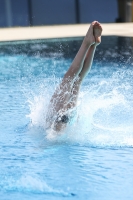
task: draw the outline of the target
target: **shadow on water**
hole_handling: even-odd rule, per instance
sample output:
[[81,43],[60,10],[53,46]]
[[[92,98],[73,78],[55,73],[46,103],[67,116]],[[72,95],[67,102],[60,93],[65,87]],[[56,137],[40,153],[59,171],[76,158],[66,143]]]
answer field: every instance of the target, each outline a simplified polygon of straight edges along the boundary
[[[59,57],[69,58],[73,59],[77,52],[82,42],[83,38],[84,37],[79,37],[75,38],[65,38],[55,39],[35,40],[19,41],[5,42],[1,42],[0,45],[0,54],[5,54],[12,55],[16,55],[24,54],[28,56],[50,57]],[[99,59],[101,60],[103,56],[105,60],[117,62],[118,61],[122,61],[126,60],[130,57],[131,58],[133,62],[133,56],[132,58],[133,52],[133,37],[129,37],[109,36],[102,36],[102,42],[98,48],[97,49],[95,59],[99,61]]]

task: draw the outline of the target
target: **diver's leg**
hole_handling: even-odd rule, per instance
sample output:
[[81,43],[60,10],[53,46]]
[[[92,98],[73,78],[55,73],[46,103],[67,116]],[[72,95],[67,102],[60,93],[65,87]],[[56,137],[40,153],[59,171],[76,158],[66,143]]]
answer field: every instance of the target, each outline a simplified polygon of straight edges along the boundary
[[78,74],[79,74],[82,69],[84,62],[87,52],[91,45],[95,43],[95,39],[93,33],[93,28],[96,22],[97,21],[92,22],[84,39],[79,50],[74,59],[70,67],[66,73],[64,77],[64,79],[68,79],[67,78],[74,80],[75,76],[76,78]]
[[93,60],[95,52],[97,45],[99,45],[101,41],[101,38],[102,28],[100,24],[100,23],[96,22],[93,28],[94,30],[94,34],[93,32],[95,39],[95,44],[91,45],[90,48],[89,48],[84,61],[83,67],[81,71],[78,76],[78,77],[75,81],[73,85],[73,87],[71,91],[71,101],[68,105],[68,108],[72,108],[72,107],[76,106],[78,96],[81,84],[83,80],[88,73],[92,65]]
[[71,93],[71,100],[69,104],[68,105],[67,104],[68,108],[72,108],[76,106],[79,92],[81,84],[83,80],[89,71],[91,67],[93,60],[94,55],[96,47],[95,43],[94,45],[91,46],[88,51],[85,59],[83,67],[81,71],[78,76],[78,77],[75,81],[72,88]]
[[95,52],[97,45],[99,45],[101,43],[101,39],[102,27],[98,21],[97,24],[96,22],[93,28],[94,30],[95,44],[93,45],[89,48],[85,58],[83,67],[79,75],[80,81],[81,83],[85,77],[88,73],[92,65],[93,60]]
[[[64,77],[61,83],[57,89],[52,97],[51,102],[54,106],[55,109],[58,113],[58,110],[63,109],[61,108],[65,109],[67,108],[64,108],[64,105],[68,104],[69,101],[71,96],[71,92],[75,79],[79,74],[81,71],[83,67],[84,62],[88,49],[95,43],[95,39],[93,33],[93,26],[95,25],[96,21],[94,21],[90,26],[88,31],[83,41],[79,50],[72,63],[70,67],[64,76]],[[56,104],[55,102],[56,99]]]
[[71,91],[70,101],[67,105],[67,109],[71,109],[75,107],[76,107],[78,98],[79,90],[80,90],[81,82],[79,78],[77,78],[74,83]]

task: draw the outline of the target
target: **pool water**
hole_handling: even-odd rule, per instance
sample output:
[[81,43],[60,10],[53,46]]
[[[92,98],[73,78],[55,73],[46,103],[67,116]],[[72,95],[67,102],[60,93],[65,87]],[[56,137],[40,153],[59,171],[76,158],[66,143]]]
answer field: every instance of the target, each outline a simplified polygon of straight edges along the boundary
[[110,200],[119,199],[123,200],[132,199],[133,195],[132,184],[133,186],[133,161],[132,157],[133,153],[133,38],[117,37],[102,37],[102,44],[98,46],[91,71],[83,82],[79,96],[78,105],[79,121],[68,127],[63,134],[55,137],[47,138],[45,127],[45,118],[49,100],[54,90],[69,67],[81,43],[82,38],[76,38],[53,40],[45,40],[9,42],[0,43],[0,97],[1,101],[0,108],[0,200],[7,200],[22,199],[40,200],[45,199],[49,200],[62,199],[82,199],[101,200],[106,199]]

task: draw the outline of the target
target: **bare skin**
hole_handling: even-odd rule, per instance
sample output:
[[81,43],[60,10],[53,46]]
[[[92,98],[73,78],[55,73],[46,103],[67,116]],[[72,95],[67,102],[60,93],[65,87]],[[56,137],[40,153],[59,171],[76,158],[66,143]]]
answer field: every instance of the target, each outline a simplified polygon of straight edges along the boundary
[[59,132],[65,128],[67,124],[65,123],[53,121],[53,116],[62,115],[68,113],[70,109],[72,109],[77,105],[77,101],[80,88],[82,82],[85,77],[88,73],[90,69],[92,64],[95,51],[97,46],[101,43],[101,39],[102,27],[100,23],[96,21],[95,21],[93,22],[92,22],[88,30],[79,50],[72,63],[70,67],[64,76],[64,77],[61,83],[53,95],[50,102],[50,108],[52,108],[46,120],[49,124],[49,127],[53,126],[52,127],[55,131]]

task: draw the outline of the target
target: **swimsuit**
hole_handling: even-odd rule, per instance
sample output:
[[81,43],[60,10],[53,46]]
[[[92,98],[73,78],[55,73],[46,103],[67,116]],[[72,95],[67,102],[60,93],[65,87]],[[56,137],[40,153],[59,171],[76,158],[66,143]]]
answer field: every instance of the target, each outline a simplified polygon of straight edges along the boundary
[[77,117],[78,113],[77,115],[77,109],[71,109],[66,113],[68,114],[62,114],[61,116],[61,113],[58,113],[57,117],[55,121],[58,123],[61,122],[67,124],[67,123],[71,124],[75,123],[76,120],[77,122]]
[[78,109],[70,109],[70,110],[64,113],[64,112],[59,111],[58,114],[54,115],[54,114],[50,117],[48,119],[46,123],[46,129],[48,129],[54,125],[54,121],[56,123],[68,124],[72,125],[76,122],[77,122],[78,115],[77,110]]
[[69,122],[69,118],[68,115],[64,115],[60,116],[61,115],[57,116],[56,121],[56,122],[60,123],[58,122],[67,123]]

